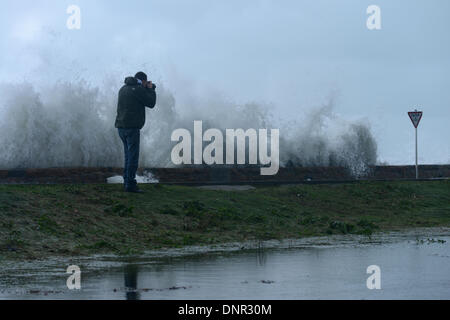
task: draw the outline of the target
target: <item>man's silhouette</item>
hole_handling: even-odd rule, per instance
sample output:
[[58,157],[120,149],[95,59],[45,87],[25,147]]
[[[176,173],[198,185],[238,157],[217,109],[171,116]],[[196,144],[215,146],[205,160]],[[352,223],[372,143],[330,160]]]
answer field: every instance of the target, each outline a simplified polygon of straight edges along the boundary
[[125,85],[120,89],[118,98],[117,115],[114,127],[118,128],[118,132],[124,146],[124,152],[125,160],[123,176],[125,191],[139,193],[143,192],[137,187],[136,176],[136,172],[138,168],[140,139],[140,131],[145,123],[145,107],[154,108],[156,101],[155,85],[151,81],[147,81],[147,76],[144,72],[139,72],[133,77],[129,77],[125,78]]

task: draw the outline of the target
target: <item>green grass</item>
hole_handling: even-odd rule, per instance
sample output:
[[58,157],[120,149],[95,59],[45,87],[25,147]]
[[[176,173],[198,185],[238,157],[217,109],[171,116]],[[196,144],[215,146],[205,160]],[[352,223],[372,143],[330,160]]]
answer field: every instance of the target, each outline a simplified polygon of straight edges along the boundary
[[199,244],[214,244],[233,241],[280,239],[333,234],[360,234],[369,235],[376,231],[393,230],[416,227],[450,226],[450,181],[428,181],[424,182],[362,182],[345,184],[274,186],[245,191],[218,191],[179,186],[155,185],[140,185],[145,194],[134,194],[124,193],[120,185],[0,185],[0,256],[11,258],[38,258],[50,255],[74,255],[111,252],[121,254],[138,253],[148,249]]

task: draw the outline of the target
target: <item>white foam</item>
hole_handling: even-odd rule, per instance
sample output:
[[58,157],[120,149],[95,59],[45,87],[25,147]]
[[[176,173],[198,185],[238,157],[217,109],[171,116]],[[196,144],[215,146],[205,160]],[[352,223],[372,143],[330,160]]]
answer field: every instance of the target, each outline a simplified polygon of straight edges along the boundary
[[[151,172],[148,171],[144,171],[144,175],[141,176],[137,175],[136,178],[137,183],[144,183],[142,184],[149,183],[157,183],[160,181],[154,177]],[[110,184],[123,184],[123,177],[118,175],[107,178],[107,183]]]
[[[123,147],[114,124],[116,114],[117,92],[121,79],[117,79],[116,86],[94,87],[84,81],[58,82],[37,87],[32,83],[0,85],[0,169],[19,168],[78,167],[123,167]],[[275,121],[270,113],[271,107],[263,103],[252,103],[240,105],[219,96],[209,97],[195,96],[188,102],[177,104],[174,95],[164,87],[164,83],[158,83],[158,100],[155,108],[147,111],[147,123],[141,131],[140,162],[141,167],[171,167],[171,150],[175,144],[170,141],[171,133],[178,128],[185,128],[193,132],[193,120],[203,120],[203,131],[212,128],[223,130],[240,128],[245,129],[280,128],[280,165],[325,166],[346,166],[355,174],[363,173],[369,164],[375,164],[377,156],[377,147],[368,125],[364,123],[344,120],[333,113],[333,100],[308,112],[300,113],[301,117],[288,122],[281,119]]]

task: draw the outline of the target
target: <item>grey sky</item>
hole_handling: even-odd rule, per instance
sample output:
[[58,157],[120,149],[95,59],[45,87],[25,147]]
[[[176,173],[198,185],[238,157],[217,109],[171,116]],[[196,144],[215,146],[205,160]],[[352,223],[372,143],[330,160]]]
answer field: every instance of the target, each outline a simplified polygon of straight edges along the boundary
[[[301,118],[305,110],[326,102],[331,95],[335,100],[334,112],[347,119],[367,119],[379,144],[379,160],[395,164],[414,163],[414,131],[406,113],[418,105],[425,112],[419,128],[420,163],[450,163],[450,157],[450,38],[448,34],[450,29],[450,2],[446,0],[343,0],[273,1],[269,0],[229,1],[194,0],[126,1],[42,1],[10,1],[1,4],[0,21],[0,81],[46,80],[80,76],[95,82],[110,74],[126,75],[144,67],[156,81],[162,81],[174,90],[175,96],[186,87],[199,94],[218,90],[237,102],[264,101],[273,103],[275,116]],[[381,7],[382,30],[370,31],[366,28],[366,8],[373,3]],[[71,3],[81,7],[81,30],[67,30],[66,25],[66,9]]]

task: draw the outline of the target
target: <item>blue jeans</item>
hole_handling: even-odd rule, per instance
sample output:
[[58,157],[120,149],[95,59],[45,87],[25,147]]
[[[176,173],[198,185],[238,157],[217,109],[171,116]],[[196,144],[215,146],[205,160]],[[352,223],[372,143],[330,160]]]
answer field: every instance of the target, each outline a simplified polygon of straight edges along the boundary
[[124,152],[125,160],[123,176],[124,181],[124,185],[126,189],[131,189],[136,187],[137,183],[135,178],[138,167],[139,156],[140,138],[140,129],[130,129],[118,128],[118,132],[124,146]]

